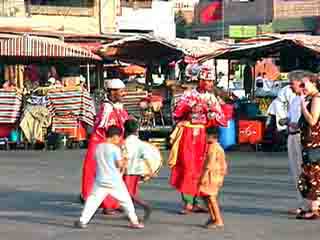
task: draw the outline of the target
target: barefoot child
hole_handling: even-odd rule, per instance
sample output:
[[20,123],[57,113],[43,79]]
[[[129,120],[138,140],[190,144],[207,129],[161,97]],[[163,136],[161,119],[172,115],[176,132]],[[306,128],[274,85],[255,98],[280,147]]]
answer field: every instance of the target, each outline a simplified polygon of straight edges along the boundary
[[206,196],[205,199],[207,201],[210,217],[206,225],[207,228],[211,228],[224,227],[224,222],[220,210],[218,202],[218,193],[223,184],[224,177],[227,173],[227,165],[225,159],[225,154],[223,148],[219,144],[217,138],[218,134],[216,128],[207,128],[207,142],[208,146],[207,155],[203,170],[202,175],[200,179],[199,189],[201,193]]
[[113,197],[118,200],[121,206],[128,216],[130,223],[129,227],[134,228],[143,228],[144,226],[139,223],[132,201],[125,184],[124,184],[121,173],[125,166],[125,162],[122,158],[119,146],[121,137],[121,129],[112,125],[106,132],[107,137],[107,141],[98,145],[95,156],[97,165],[97,169],[94,187],[86,202],[80,218],[74,225],[79,228],[86,228],[89,222],[102,202],[109,194]]

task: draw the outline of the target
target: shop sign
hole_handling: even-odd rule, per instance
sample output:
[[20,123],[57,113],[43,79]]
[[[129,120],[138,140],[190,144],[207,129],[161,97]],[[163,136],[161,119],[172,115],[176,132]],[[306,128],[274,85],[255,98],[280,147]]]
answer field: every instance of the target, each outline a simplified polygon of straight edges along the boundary
[[230,25],[229,28],[229,37],[232,38],[247,38],[256,37],[257,35],[257,26],[253,26],[237,25]]

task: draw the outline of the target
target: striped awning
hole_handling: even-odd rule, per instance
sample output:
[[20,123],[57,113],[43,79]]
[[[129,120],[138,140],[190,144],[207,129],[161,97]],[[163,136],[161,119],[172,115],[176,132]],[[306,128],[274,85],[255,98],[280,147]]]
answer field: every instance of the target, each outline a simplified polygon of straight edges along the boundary
[[101,58],[93,53],[89,50],[78,46],[73,46],[72,44],[66,43],[58,39],[54,38],[41,37],[24,35],[25,36],[14,36],[10,38],[0,40],[0,57],[24,57],[35,58],[39,57],[54,58],[71,58],[80,59],[97,60],[101,60]]

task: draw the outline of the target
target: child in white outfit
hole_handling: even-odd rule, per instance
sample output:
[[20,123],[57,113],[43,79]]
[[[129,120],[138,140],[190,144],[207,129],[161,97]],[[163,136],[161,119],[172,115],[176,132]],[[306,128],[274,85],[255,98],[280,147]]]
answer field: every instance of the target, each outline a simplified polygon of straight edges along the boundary
[[89,222],[102,202],[109,194],[113,197],[118,200],[121,206],[127,214],[130,221],[130,227],[135,228],[144,228],[143,224],[140,224],[131,199],[126,186],[123,181],[121,173],[123,168],[125,167],[125,161],[122,159],[121,152],[119,145],[121,137],[121,129],[117,127],[112,126],[107,129],[107,142],[99,144],[96,151],[96,155],[97,169],[95,183],[93,189],[86,202],[80,218],[74,225],[79,228],[86,228]]

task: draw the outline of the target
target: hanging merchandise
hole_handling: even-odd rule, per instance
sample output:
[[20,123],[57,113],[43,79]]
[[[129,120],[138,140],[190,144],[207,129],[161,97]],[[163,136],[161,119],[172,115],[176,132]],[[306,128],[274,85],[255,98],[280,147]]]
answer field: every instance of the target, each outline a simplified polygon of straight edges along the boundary
[[10,86],[12,86],[16,87],[20,89],[23,88],[24,76],[24,66],[22,65],[5,65],[4,70],[4,80],[9,83]]
[[17,73],[16,75],[17,79],[16,78],[17,82],[16,80],[17,84],[17,88],[22,89],[24,86],[24,73],[25,67],[22,65],[16,65],[16,73]]

